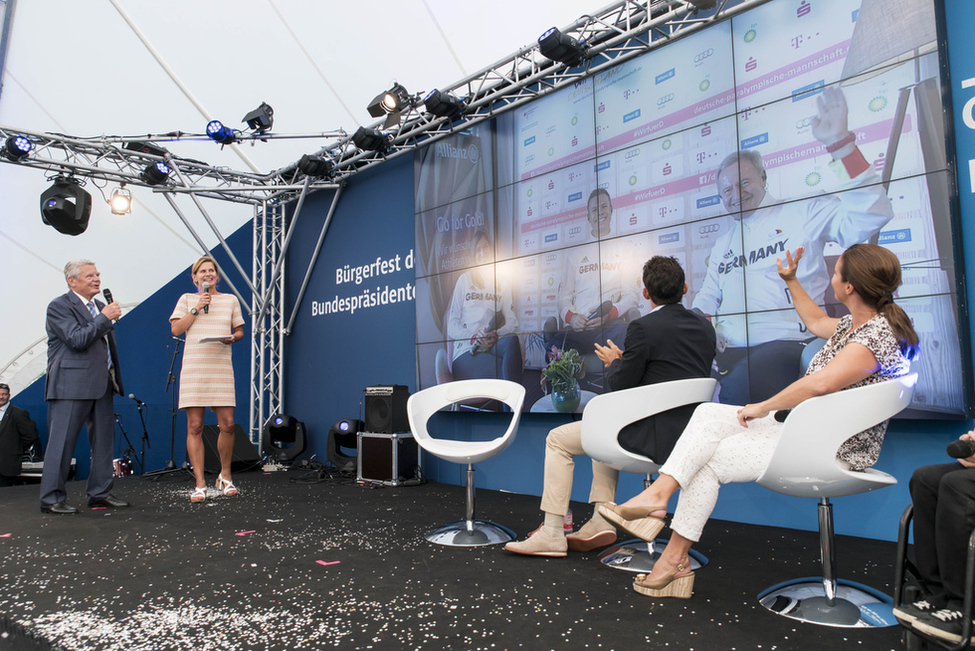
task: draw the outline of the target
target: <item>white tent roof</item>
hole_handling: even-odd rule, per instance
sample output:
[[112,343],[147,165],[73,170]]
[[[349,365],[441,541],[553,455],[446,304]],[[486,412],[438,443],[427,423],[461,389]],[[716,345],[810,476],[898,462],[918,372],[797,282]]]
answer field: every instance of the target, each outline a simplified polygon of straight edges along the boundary
[[[550,26],[565,26],[595,7],[590,0],[496,0],[488,5],[434,0],[383,0],[367,3],[338,0],[172,0],[162,3],[104,0],[83,3],[75,0],[6,0],[13,16],[0,93],[0,125],[79,136],[201,133],[213,117],[234,128],[244,128],[239,119],[265,101],[273,107],[275,134],[312,134],[344,129],[348,134],[375,121],[365,109],[370,100],[397,80],[413,93],[449,85],[531,43]],[[40,221],[39,196],[50,184],[41,171],[0,163],[0,252],[6,282],[0,285],[4,324],[0,345],[0,379],[18,392],[44,371],[44,317],[46,302],[65,290],[62,269],[68,259],[84,257],[97,261],[104,284],[128,310],[180,272],[199,254],[196,243],[163,198],[136,187],[132,214],[114,217],[104,202],[112,188],[86,185],[94,200],[90,226],[78,237],[64,236]],[[216,166],[268,172],[331,143],[323,138],[247,143],[223,150],[214,142],[185,140],[166,144],[171,151]],[[249,205],[210,201],[205,207],[222,233],[228,234],[253,217]],[[189,200],[181,207],[211,247],[218,241]]]

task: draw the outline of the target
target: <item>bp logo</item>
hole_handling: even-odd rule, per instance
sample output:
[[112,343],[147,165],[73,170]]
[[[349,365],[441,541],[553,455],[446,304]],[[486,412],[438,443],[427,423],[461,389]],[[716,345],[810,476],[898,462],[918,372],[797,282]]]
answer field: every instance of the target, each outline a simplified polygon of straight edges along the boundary
[[634,186],[637,182],[637,177],[633,174],[629,179],[629,184],[630,186]]
[[699,90],[703,92],[708,90],[710,83],[709,79],[705,79],[700,82],[699,86]]
[[571,120],[571,124],[574,126],[578,124],[579,118],[578,120],[578,116],[573,116]]
[[527,196],[530,197],[533,195],[533,189],[528,189],[527,192]]
[[886,106],[888,102],[887,98],[883,96],[877,96],[871,100],[868,104],[869,110],[872,112],[879,112],[883,110]]
[[745,32],[743,39],[746,43],[750,43],[757,38],[757,31],[753,28]]
[[554,148],[550,147],[548,150],[548,154],[549,156],[553,156],[554,154]]
[[663,141],[661,146],[664,151],[669,150],[672,146],[672,140],[668,138]]
[[805,180],[806,186],[813,187],[819,184],[822,180],[821,174],[817,172],[811,172],[806,176]]

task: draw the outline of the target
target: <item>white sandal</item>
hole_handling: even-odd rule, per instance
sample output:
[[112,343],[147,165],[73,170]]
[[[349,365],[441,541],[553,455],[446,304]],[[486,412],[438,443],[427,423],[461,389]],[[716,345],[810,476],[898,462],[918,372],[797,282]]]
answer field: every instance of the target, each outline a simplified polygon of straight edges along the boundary
[[216,482],[216,488],[222,492],[226,496],[233,496],[238,494],[238,490],[231,481],[223,478],[219,473]]
[[190,500],[193,503],[201,503],[205,502],[207,495],[207,491],[205,487],[197,487],[191,495]]

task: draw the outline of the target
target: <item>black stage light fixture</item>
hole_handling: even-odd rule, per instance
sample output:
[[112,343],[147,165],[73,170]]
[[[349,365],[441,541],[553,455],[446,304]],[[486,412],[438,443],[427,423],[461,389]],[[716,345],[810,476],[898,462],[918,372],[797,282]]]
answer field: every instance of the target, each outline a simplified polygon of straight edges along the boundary
[[434,89],[427,94],[423,101],[426,111],[438,117],[445,117],[451,120],[455,120],[461,116],[465,109],[465,102],[448,93]]
[[168,152],[166,149],[158,146],[149,141],[130,141],[124,144],[124,148],[128,150],[149,154],[160,157],[164,157]]
[[572,66],[580,64],[586,52],[586,47],[574,38],[562,33],[553,26],[538,38],[539,51],[546,58]]
[[389,128],[400,121],[401,111],[414,107],[414,100],[405,87],[398,83],[394,83],[390,89],[376,96],[366,108],[372,117],[380,117],[386,114],[387,118],[384,123],[384,128]]
[[131,192],[122,185],[114,190],[108,202],[110,206],[112,214],[117,215],[124,215],[131,212],[132,198]]
[[59,176],[55,181],[53,185],[42,193],[40,199],[40,208],[43,223],[51,226],[60,233],[68,235],[79,235],[87,230],[91,209],[91,195],[81,188],[76,180]]
[[272,128],[273,124],[273,108],[264,101],[258,108],[246,114],[242,120],[249,128],[257,133],[264,133]]
[[298,169],[304,174],[311,177],[323,177],[329,175],[334,166],[333,162],[327,158],[319,155],[305,154],[299,160],[297,164]]
[[267,422],[262,433],[262,449],[272,460],[280,462],[290,462],[306,450],[306,441],[304,423],[288,415],[280,414],[271,417]]
[[33,143],[27,138],[23,136],[9,136],[6,140],[3,150],[4,157],[13,162],[21,162],[27,159],[30,152],[33,148]]
[[343,454],[340,448],[358,449],[358,433],[361,429],[362,421],[355,419],[343,419],[336,421],[329,431],[327,446],[328,459],[337,469],[347,472],[355,472],[357,457]]
[[212,120],[207,125],[206,130],[207,134],[211,139],[220,144],[225,145],[234,144],[236,137],[234,130],[224,125],[218,120]]
[[692,5],[698,10],[707,10],[714,9],[717,4],[717,0],[687,0]]
[[352,136],[352,141],[355,146],[362,150],[384,152],[388,146],[389,140],[381,131],[374,129],[364,127],[360,127]]
[[161,161],[157,161],[146,166],[140,176],[143,181],[149,185],[157,185],[165,183],[169,176],[171,171],[170,167],[165,163]]
[[408,91],[401,84],[395,83],[390,89],[379,94],[368,105],[367,110],[372,117],[380,117],[386,114],[400,111],[411,104],[411,98]]

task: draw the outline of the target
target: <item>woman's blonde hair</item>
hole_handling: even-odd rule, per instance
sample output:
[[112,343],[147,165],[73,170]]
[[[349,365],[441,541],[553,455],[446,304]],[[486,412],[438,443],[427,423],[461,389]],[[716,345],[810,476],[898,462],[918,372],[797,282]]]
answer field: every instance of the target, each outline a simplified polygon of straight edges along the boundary
[[196,260],[193,264],[191,268],[191,272],[194,276],[198,272],[199,268],[205,263],[208,262],[212,263],[219,276],[220,271],[219,267],[213,258],[209,256],[202,256]]

